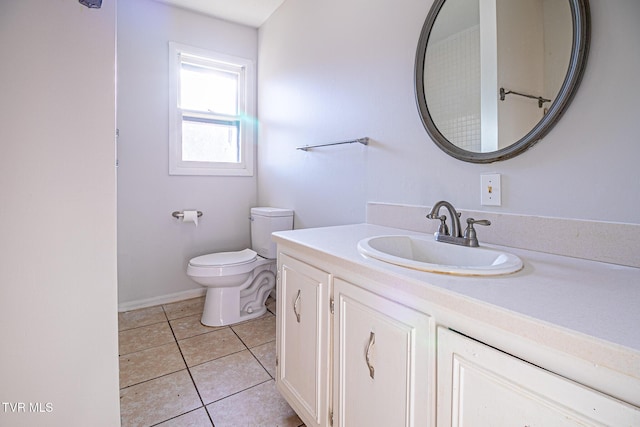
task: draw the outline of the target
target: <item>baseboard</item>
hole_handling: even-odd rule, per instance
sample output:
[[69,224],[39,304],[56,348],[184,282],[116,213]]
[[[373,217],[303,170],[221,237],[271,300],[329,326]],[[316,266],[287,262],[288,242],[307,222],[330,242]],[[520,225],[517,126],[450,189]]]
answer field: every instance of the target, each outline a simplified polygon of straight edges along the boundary
[[204,296],[206,292],[206,288],[201,288],[199,289],[193,289],[176,293],[145,299],[126,302],[118,304],[118,312],[124,312],[158,305],[171,303],[188,299]]

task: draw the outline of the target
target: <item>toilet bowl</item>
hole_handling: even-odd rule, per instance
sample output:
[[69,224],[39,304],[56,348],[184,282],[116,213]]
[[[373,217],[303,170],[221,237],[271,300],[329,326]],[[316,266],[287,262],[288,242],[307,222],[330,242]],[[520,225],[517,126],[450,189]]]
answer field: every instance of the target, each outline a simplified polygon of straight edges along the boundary
[[275,287],[276,259],[276,246],[271,240],[271,232],[293,229],[293,212],[287,209],[269,208],[251,208],[251,228],[252,248],[238,251],[212,253],[193,258],[188,263],[187,274],[193,281],[207,288],[205,303],[201,323],[208,326],[223,326],[233,324],[262,316],[266,311],[265,301]]

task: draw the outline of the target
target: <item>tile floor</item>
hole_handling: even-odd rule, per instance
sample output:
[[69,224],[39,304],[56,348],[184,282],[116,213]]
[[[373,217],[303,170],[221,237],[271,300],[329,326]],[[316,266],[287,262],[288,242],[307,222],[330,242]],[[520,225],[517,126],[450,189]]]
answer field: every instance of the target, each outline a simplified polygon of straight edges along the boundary
[[207,327],[199,323],[204,301],[203,297],[119,314],[120,398],[122,427],[158,426],[163,427],[287,426],[296,427],[304,424],[275,389],[275,300],[267,300],[268,312],[260,318],[229,327]]

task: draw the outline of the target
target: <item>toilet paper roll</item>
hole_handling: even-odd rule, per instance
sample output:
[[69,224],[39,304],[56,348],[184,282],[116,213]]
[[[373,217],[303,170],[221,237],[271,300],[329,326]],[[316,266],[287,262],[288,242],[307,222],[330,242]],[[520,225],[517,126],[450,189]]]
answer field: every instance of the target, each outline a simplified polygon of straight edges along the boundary
[[182,219],[184,223],[194,223],[197,228],[198,224],[198,212],[194,210],[185,210],[183,213],[183,219]]

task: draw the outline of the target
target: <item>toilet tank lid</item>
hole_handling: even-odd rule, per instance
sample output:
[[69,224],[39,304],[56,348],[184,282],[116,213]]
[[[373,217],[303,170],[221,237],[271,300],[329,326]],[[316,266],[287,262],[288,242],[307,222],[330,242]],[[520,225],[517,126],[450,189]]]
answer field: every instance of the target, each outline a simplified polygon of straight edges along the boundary
[[244,249],[244,250],[232,252],[223,252],[208,254],[196,257],[190,260],[189,262],[192,266],[203,267],[218,267],[236,265],[248,263],[256,259],[257,253],[250,249]]
[[294,212],[292,209],[277,208],[269,207],[255,207],[251,209],[251,215],[258,215],[272,217],[281,217],[292,216]]

